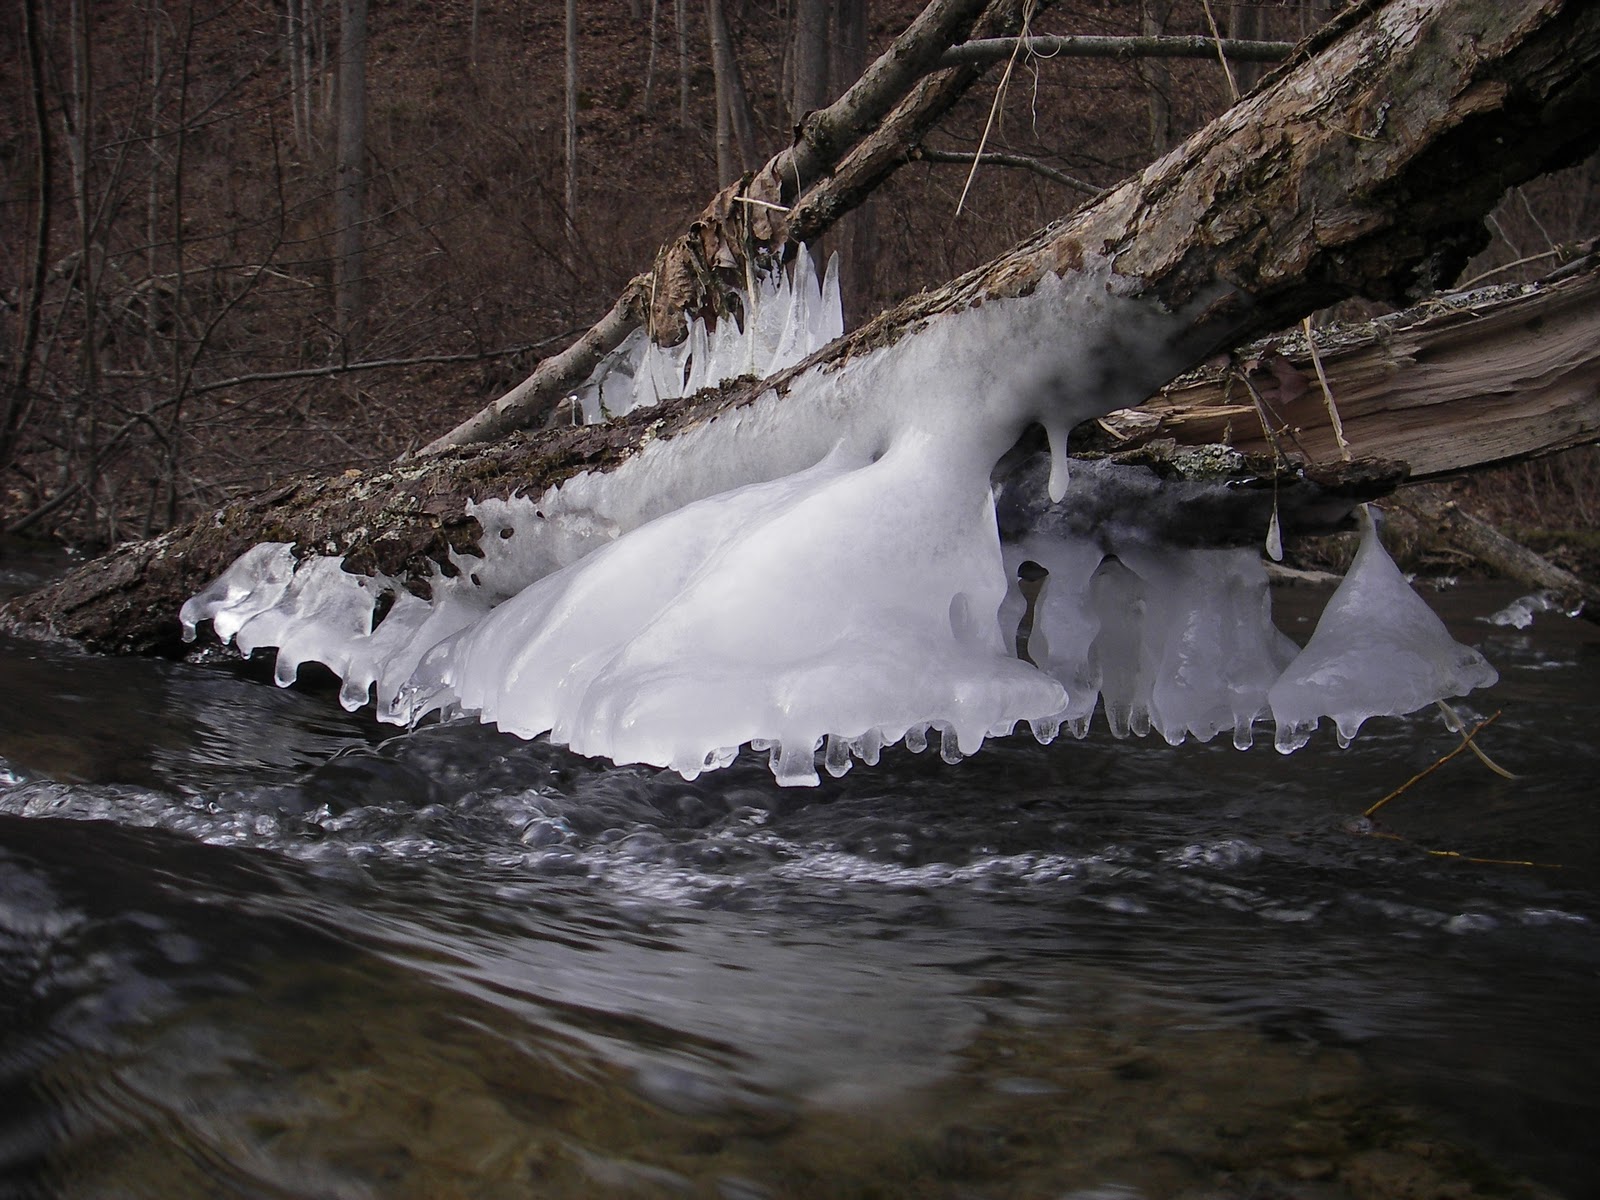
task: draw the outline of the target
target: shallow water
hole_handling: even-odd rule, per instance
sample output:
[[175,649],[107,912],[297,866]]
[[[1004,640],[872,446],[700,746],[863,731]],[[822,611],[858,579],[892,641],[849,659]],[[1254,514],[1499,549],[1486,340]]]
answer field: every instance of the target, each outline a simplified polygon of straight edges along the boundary
[[[609,767],[472,726],[428,727],[404,737],[338,710],[329,691],[272,689],[228,667],[98,659],[28,642],[0,646],[0,1195],[125,1196],[1241,1196],[1600,1195],[1594,1014],[1600,994],[1600,845],[1593,815],[1600,635],[1555,614],[1520,632],[1480,622],[1512,593],[1473,587],[1432,597],[1504,677],[1470,712],[1504,711],[1483,742],[1519,779],[1503,781],[1463,754],[1389,804],[1369,830],[1358,814],[1457,744],[1436,715],[1375,723],[1345,752],[1325,733],[1298,755],[1144,742],[1003,740],[957,766],[901,751],[817,789],[779,790],[757,755],[691,783],[649,769]],[[1302,637],[1321,597],[1285,593],[1279,621]]]

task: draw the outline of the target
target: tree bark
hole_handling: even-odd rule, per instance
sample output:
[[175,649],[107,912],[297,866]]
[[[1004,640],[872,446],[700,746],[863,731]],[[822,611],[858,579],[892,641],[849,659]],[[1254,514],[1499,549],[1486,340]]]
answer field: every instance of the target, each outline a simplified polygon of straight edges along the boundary
[[[1600,257],[1590,255],[1550,281],[1431,298],[1423,304],[1360,326],[1319,330],[1316,342],[1346,439],[1356,454],[1406,461],[1414,483],[1600,441]],[[1340,457],[1314,363],[1302,337],[1293,334],[1241,350],[1237,362],[1177,382],[1136,410],[1112,414],[1100,422],[1118,449],[1166,437],[1186,445],[1225,443],[1248,453],[1272,454],[1274,444],[1310,462],[1329,462]]]
[[[699,438],[717,422],[762,398],[780,406],[792,373],[841,365],[929,327],[942,314],[1032,292],[1046,275],[1076,273],[1091,259],[1109,260],[1122,293],[1163,306],[1191,363],[1353,294],[1399,299],[1436,289],[1485,239],[1481,219],[1507,186],[1583,157],[1600,137],[1591,115],[1600,99],[1600,8],[1577,0],[1545,0],[1505,9],[1493,0],[1394,0],[1351,8],[1278,71],[1275,85],[1256,92],[1141,173],[992,262],[942,288],[913,297],[773,381],[732,383],[718,391],[633,412],[609,425],[556,430],[338,479],[305,482],[233,504],[188,528],[125,549],[10,608],[11,623],[39,623],[102,648],[149,648],[174,644],[176,607],[255,541],[293,541],[312,553],[346,554],[349,567],[420,578],[448,547],[471,548],[478,531],[462,509],[466,498],[543,489],[578,473],[619,471],[652,442]],[[1153,367],[1103,346],[1107,366],[1142,385]]]

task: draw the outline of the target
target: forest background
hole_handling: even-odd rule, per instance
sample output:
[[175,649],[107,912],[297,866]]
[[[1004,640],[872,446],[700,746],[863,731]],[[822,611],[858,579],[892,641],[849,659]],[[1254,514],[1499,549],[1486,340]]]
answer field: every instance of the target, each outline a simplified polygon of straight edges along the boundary
[[[920,9],[915,0],[19,0],[0,17],[0,124],[0,529],[92,549],[151,534],[295,475],[360,470],[418,448],[512,386],[593,322],[718,187],[786,145],[800,116],[832,100]],[[841,255],[850,327],[891,302],[977,265],[1175,144],[1250,87],[1265,67],[1210,58],[1021,58],[992,70],[891,180],[815,249]],[[1600,450],[1587,446],[1450,484],[1458,500],[1569,566],[1595,574]],[[1326,0],[1063,0],[1033,17],[1030,33],[1127,36],[1156,33],[1295,41],[1329,16]],[[1600,233],[1600,164],[1595,160],[1512,191],[1489,220],[1494,239],[1458,283],[1537,279]],[[1349,306],[1320,320],[1376,311]]]

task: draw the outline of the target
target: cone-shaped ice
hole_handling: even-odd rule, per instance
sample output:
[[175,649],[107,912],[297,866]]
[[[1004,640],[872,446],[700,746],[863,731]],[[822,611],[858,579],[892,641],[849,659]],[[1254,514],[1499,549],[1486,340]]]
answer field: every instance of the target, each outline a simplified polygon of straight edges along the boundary
[[1287,753],[1304,745],[1324,715],[1334,720],[1341,742],[1349,742],[1369,716],[1408,714],[1433,702],[1496,683],[1497,673],[1477,651],[1456,642],[1433,611],[1411,587],[1380,544],[1375,518],[1364,512],[1360,548],[1347,575],[1330,600],[1309,642],[1269,691],[1268,702],[1277,725],[1276,748]]

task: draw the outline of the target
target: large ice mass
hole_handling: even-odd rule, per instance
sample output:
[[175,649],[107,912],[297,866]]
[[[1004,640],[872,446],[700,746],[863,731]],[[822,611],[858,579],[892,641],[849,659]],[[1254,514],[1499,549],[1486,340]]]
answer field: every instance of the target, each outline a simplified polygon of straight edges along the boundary
[[[688,777],[727,764],[743,745],[767,751],[780,784],[811,784],[899,741],[918,751],[933,741],[952,762],[1025,722],[1042,741],[1064,729],[1084,737],[1097,710],[1116,737],[1155,731],[1173,744],[1229,731],[1242,749],[1269,718],[1282,751],[1300,746],[1325,715],[1346,739],[1371,715],[1407,712],[1494,681],[1494,671],[1476,652],[1455,643],[1389,560],[1369,527],[1353,568],[1303,651],[1274,627],[1259,549],[1184,549],[1160,542],[1135,520],[1082,527],[1103,475],[1066,470],[1066,431],[1082,420],[1134,402],[1185,363],[1167,341],[1172,316],[1120,296],[1107,268],[939,317],[915,336],[839,365],[815,367],[687,437],[655,442],[612,472],[578,476],[539,495],[483,500],[469,508],[482,527],[482,557],[457,556],[422,601],[397,580],[348,574],[336,556],[295,557],[288,544],[257,545],[181,610],[186,637],[204,620],[244,652],[275,646],[280,684],[312,660],[340,674],[347,708],[376,699],[379,718],[408,725],[430,714],[469,713],[526,738],[545,734],[583,754],[673,768]],[[743,321],[694,331],[682,349],[628,346],[594,376],[579,403],[591,420],[732,374],[788,366],[839,332],[837,281],[801,269],[790,279],[757,283]],[[1046,429],[1051,449],[1026,526],[1002,547],[990,471],[1031,423]]]

